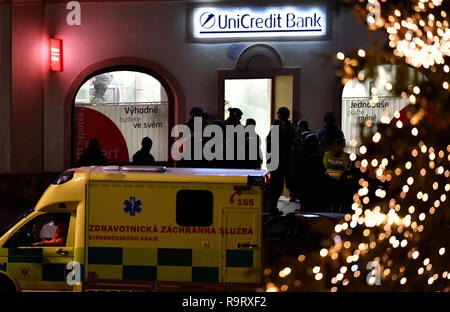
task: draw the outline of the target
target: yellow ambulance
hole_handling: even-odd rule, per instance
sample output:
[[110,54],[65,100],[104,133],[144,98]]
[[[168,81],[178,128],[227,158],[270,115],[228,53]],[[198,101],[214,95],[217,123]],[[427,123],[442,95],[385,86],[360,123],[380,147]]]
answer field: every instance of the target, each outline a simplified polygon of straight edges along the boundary
[[269,175],[267,171],[257,170],[213,169],[118,166],[74,168],[61,174],[42,196],[34,210],[6,232],[0,239],[0,291],[55,291],[124,290],[151,291],[208,289],[214,291],[253,290],[262,283],[262,217],[267,201],[265,197]]

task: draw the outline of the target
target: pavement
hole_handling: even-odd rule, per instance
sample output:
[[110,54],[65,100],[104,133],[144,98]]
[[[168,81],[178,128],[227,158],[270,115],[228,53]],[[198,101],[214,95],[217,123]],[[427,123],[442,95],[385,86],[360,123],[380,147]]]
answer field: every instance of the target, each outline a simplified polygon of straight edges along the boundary
[[295,212],[295,210],[301,209],[300,208],[300,204],[297,200],[297,202],[291,202],[289,201],[289,197],[282,195],[279,200],[278,203],[278,208],[283,214],[284,215]]

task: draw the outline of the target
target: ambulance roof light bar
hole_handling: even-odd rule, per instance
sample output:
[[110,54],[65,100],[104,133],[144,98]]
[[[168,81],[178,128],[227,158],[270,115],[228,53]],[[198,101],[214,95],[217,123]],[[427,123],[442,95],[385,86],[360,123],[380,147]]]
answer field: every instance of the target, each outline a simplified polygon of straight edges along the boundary
[[165,172],[167,167],[163,166],[134,166],[130,165],[128,166],[104,166],[103,169],[105,171],[119,171],[138,172]]

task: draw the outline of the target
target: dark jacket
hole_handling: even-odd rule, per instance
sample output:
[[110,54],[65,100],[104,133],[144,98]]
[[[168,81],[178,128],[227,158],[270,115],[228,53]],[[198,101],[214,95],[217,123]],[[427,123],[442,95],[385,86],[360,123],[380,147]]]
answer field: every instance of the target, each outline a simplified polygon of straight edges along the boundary
[[133,163],[134,165],[138,165],[151,166],[156,164],[154,163],[156,163],[154,158],[150,153],[145,151],[141,149],[133,155]]
[[334,141],[337,139],[344,139],[345,141],[345,137],[343,133],[339,127],[333,124],[329,125],[326,125],[319,129],[316,135],[318,135],[317,136],[319,140],[319,144],[322,146],[329,146],[333,145]]
[[106,165],[107,161],[102,151],[98,149],[97,149],[88,148],[83,151],[83,153],[80,158],[80,164],[81,166],[100,165]]

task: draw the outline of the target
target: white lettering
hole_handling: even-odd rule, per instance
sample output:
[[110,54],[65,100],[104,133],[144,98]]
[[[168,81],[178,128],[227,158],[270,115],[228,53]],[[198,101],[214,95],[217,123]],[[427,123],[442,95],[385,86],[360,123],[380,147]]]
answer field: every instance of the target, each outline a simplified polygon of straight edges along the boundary
[[81,6],[79,2],[77,1],[71,1],[67,3],[66,9],[71,11],[67,14],[67,16],[66,21],[69,26],[72,26],[77,25],[77,26],[81,25]]
[[209,307],[210,310],[213,310],[215,306],[216,302],[217,299],[198,299],[194,298],[191,296],[188,297],[190,298],[184,298],[182,304],[183,307]]
[[366,268],[371,271],[367,276],[366,278],[367,284],[371,286],[376,285],[381,285],[380,269],[380,265],[379,263],[374,261],[370,261],[369,263],[368,261]]
[[254,8],[221,8],[203,7],[195,8],[193,16],[194,28],[194,38],[222,38],[245,37],[271,37],[275,36],[280,37],[317,36],[322,36],[326,34],[326,6],[305,7],[299,6],[297,7],[276,7]]
[[69,286],[80,285],[81,285],[81,266],[78,262],[74,261],[72,261],[67,264],[66,268],[69,272],[67,276],[66,281]]

